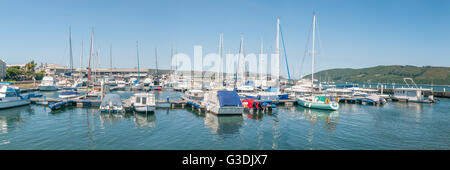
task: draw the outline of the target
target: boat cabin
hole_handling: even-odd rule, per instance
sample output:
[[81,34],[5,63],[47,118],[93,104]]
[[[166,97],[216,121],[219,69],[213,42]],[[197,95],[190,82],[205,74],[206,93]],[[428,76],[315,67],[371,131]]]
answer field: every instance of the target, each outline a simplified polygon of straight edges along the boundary
[[411,101],[421,102],[426,100],[424,94],[425,91],[431,91],[431,89],[419,88],[397,88],[395,89],[394,90],[394,98],[402,100],[406,100]]

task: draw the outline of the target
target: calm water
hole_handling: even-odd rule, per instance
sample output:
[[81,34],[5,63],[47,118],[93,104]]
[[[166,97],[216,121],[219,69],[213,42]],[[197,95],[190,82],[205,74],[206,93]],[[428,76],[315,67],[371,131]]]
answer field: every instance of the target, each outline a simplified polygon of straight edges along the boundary
[[[383,106],[374,106],[354,104],[342,104],[339,111],[332,112],[311,110],[300,107],[279,107],[278,113],[245,114],[237,116],[218,116],[207,113],[200,114],[189,109],[159,109],[153,114],[127,114],[123,115],[98,113],[98,109],[90,108],[70,108],[52,113],[46,106],[33,105],[9,109],[0,111],[0,149],[307,149],[450,149],[450,99],[441,99],[440,103],[434,104],[401,103],[395,102],[389,103]],[[166,92],[158,95],[162,99],[168,96],[175,97],[181,95],[174,92]],[[128,92],[118,93],[125,99],[132,94]]]

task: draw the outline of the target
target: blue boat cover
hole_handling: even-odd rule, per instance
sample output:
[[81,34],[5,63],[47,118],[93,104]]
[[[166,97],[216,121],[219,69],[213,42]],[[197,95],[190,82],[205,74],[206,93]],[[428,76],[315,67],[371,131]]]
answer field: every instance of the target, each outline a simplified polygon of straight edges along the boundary
[[242,106],[240,98],[236,91],[228,91],[224,90],[222,91],[218,91],[217,93],[220,105],[220,107],[227,106]]
[[277,89],[275,88],[270,88],[265,90],[268,92],[277,92]]

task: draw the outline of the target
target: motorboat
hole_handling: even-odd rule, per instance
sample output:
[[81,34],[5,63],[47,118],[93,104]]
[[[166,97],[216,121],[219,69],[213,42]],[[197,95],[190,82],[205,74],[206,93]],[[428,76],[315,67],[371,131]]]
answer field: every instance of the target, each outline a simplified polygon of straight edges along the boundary
[[59,93],[59,98],[64,99],[73,98],[78,96],[80,94],[78,93],[76,88],[62,88],[64,89],[60,92]]
[[191,89],[193,90],[187,90],[185,93],[185,95],[188,99],[193,100],[202,101],[204,97],[204,93],[205,95],[204,91],[196,89]]
[[101,103],[99,108],[101,112],[118,113],[123,112],[124,110],[123,104],[118,94],[106,94]]
[[219,91],[210,91],[206,92],[205,96],[202,103],[205,106],[206,110],[215,114],[220,115],[242,114],[244,109],[241,102],[240,98],[236,91],[233,91],[221,90]]
[[154,112],[156,107],[155,95],[152,93],[136,93],[129,99],[133,109],[134,109],[135,112]]
[[20,95],[20,90],[18,87],[6,85],[2,85],[0,88],[0,109],[10,108],[20,106],[31,104],[29,98],[25,98]]
[[39,90],[44,91],[53,91],[58,90],[56,83],[56,81],[53,77],[49,76],[44,76],[42,80],[40,85],[38,87]]
[[[428,103],[432,103],[436,102],[436,100],[432,94],[427,97],[426,98],[424,92],[432,92],[432,89],[424,88],[420,87],[420,88],[416,85],[412,78],[404,78],[404,82],[406,83],[407,87],[397,88],[394,89],[394,94],[392,98],[392,99],[397,100],[403,100],[409,102]],[[411,80],[411,87],[408,83],[407,80]]]

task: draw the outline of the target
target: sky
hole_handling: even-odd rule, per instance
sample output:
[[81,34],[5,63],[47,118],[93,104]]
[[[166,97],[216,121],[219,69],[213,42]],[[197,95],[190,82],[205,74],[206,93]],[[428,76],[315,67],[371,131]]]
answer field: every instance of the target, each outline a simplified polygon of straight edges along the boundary
[[[279,16],[286,49],[286,54],[292,76],[311,73],[311,56],[305,56],[305,50],[311,50],[311,32],[313,12],[317,13],[317,32],[316,45],[318,54],[315,65],[316,71],[333,68],[359,68],[383,65],[450,66],[450,1],[446,0],[292,0],[147,0],[140,1],[132,0],[43,0],[36,1],[12,0],[0,0],[0,58],[11,64],[23,64],[32,60],[42,63],[69,65],[69,26],[72,31],[72,44],[75,68],[80,66],[81,44],[83,40],[83,68],[88,64],[90,32],[94,28],[94,51],[100,50],[100,67],[109,67],[110,48],[112,45],[113,67],[136,67],[136,40],[140,45],[141,67],[155,68],[155,48],[158,48],[158,68],[170,68],[171,46],[175,47],[177,52],[193,55],[193,45],[203,45],[203,54],[218,52],[219,33],[223,31],[225,52],[235,52],[239,50],[240,36],[244,35],[245,53],[259,53],[260,39],[264,41],[264,50],[269,53],[275,50],[276,20]],[[287,74],[283,51],[280,58],[281,74]]]

